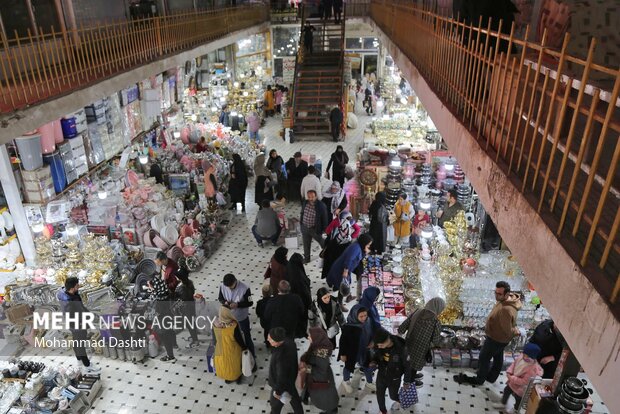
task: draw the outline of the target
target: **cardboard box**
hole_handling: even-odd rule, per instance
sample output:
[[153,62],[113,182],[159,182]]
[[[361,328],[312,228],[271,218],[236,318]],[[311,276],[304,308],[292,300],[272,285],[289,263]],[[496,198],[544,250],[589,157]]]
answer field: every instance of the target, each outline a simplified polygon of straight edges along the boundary
[[23,304],[15,304],[7,309],[5,312],[9,321],[15,325],[23,325],[27,323],[24,319],[25,319],[32,315],[32,310],[29,305]]

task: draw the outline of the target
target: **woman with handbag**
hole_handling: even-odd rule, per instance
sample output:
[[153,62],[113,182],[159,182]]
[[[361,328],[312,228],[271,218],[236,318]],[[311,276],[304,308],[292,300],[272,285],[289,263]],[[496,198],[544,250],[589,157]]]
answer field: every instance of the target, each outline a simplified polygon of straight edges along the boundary
[[[334,289],[339,291],[338,300],[340,304],[345,295],[341,292],[347,291],[352,282],[351,274],[358,266],[364,257],[369,254],[373,239],[369,234],[365,233],[360,235],[357,241],[346,248],[342,254],[332,265],[327,276],[327,284]],[[348,293],[346,301],[350,301],[355,298]],[[340,289],[343,284],[346,285],[344,289]],[[342,310],[346,312],[346,308]]]
[[441,339],[441,324],[438,319],[439,314],[445,309],[445,302],[442,298],[436,297],[427,302],[424,309],[418,309],[414,312],[402,323],[398,329],[398,333],[405,336],[406,349],[409,356],[409,364],[411,371],[411,377],[415,379],[415,385],[419,388],[424,384],[421,380],[422,376],[420,372],[430,359],[432,360],[431,347],[437,344]]
[[334,346],[323,329],[316,327],[309,330],[310,344],[308,350],[300,357],[300,373],[304,379],[302,382],[302,400],[306,401],[308,397],[313,405],[319,409],[324,414],[338,413],[339,394],[336,387],[330,359]]
[[312,327],[322,328],[326,333],[332,345],[332,349],[336,349],[336,337],[340,330],[340,326],[345,323],[345,319],[338,303],[332,296],[327,288],[323,287],[323,288],[318,289],[315,302],[313,303],[312,316],[309,322]]
[[355,239],[359,236],[361,229],[359,225],[354,221],[349,211],[344,211],[337,217],[333,219],[326,229],[323,237],[326,237],[326,244],[320,256],[323,260],[323,262],[321,278],[326,279],[330,269],[334,262],[340,257],[347,247],[351,244],[353,239]]
[[179,313],[184,319],[184,326],[187,326],[190,336],[188,339],[189,343],[185,348],[194,348],[200,345],[197,332],[196,323],[196,308],[194,295],[196,290],[194,284],[189,278],[189,271],[186,264],[186,260],[184,257],[179,259],[178,264],[178,269],[175,274],[180,282],[177,286],[175,292],[175,296],[178,302],[180,301]]

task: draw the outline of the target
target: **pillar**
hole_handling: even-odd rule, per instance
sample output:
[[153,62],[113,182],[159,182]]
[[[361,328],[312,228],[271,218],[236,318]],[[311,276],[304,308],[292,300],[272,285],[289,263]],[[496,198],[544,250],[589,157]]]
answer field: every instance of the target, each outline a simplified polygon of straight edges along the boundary
[[0,182],[2,186],[10,213],[12,215],[17,236],[27,265],[35,266],[36,254],[33,236],[28,223],[21,199],[19,190],[12,169],[9,156],[5,145],[0,145]]

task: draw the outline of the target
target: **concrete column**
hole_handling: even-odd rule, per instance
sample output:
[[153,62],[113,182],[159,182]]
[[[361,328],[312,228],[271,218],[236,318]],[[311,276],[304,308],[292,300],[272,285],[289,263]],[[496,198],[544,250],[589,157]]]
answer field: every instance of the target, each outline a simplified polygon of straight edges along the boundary
[[12,169],[9,156],[5,145],[0,145],[0,182],[6,198],[9,210],[13,219],[15,228],[22,252],[28,266],[35,266],[36,255],[33,237],[26,216],[21,199],[20,194]]

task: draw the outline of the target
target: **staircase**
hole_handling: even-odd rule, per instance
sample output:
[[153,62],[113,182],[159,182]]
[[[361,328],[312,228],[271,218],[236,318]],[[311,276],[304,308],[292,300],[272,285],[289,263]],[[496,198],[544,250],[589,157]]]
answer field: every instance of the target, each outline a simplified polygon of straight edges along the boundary
[[303,28],[307,22],[315,28],[313,40],[313,54],[307,54],[304,48],[300,48],[295,70],[295,80],[293,90],[293,128],[298,139],[321,138],[330,139],[329,113],[334,106],[342,107],[343,97],[343,83],[344,49],[346,6],[343,6],[343,14],[341,23],[335,24],[333,20],[323,21],[318,18],[311,18],[306,16],[306,7],[302,4],[301,37],[303,44]]

